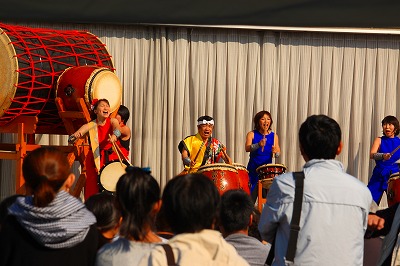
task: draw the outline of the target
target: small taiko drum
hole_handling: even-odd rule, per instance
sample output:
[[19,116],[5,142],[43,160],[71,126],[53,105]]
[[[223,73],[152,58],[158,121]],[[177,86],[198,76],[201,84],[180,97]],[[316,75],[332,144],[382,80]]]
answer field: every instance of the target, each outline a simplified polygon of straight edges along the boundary
[[393,173],[395,174],[391,174],[389,180],[388,179],[387,197],[388,205],[389,207],[399,202],[400,202],[400,174],[398,173]]
[[246,167],[244,165],[236,163],[233,163],[233,165],[236,169],[238,173],[239,183],[239,188],[243,190],[249,194],[250,196],[250,187],[251,185],[249,179],[248,171]]
[[75,111],[79,110],[76,102],[77,98],[83,98],[88,108],[90,108],[93,99],[107,99],[110,104],[110,111],[113,112],[120,106],[122,98],[122,87],[120,81],[111,69],[103,67],[91,66],[74,66],[66,69],[59,77],[57,82],[56,97],[60,97],[62,99],[66,109],[70,111]]
[[104,192],[115,193],[116,189],[116,186],[119,179],[122,175],[126,173],[125,169],[128,165],[126,163],[122,163],[118,160],[115,160],[110,162],[106,164],[100,169],[99,178],[100,191]]
[[201,173],[208,177],[213,181],[221,195],[225,192],[232,189],[240,189],[239,183],[238,172],[234,166],[228,164],[220,163],[215,164],[208,164],[200,167],[197,173]]
[[261,181],[263,188],[268,189],[271,185],[274,178],[278,175],[285,173],[286,169],[286,166],[282,164],[264,164],[266,165],[259,166],[256,170],[257,173],[260,181]]
[[6,125],[19,116],[38,116],[38,121],[36,133],[52,133],[65,134],[65,127],[59,115],[55,100],[55,86],[58,76],[69,67],[77,66],[94,65],[113,69],[113,64],[110,56],[103,43],[94,35],[88,32],[72,30],[61,30],[34,28],[4,24],[0,22],[0,126]]

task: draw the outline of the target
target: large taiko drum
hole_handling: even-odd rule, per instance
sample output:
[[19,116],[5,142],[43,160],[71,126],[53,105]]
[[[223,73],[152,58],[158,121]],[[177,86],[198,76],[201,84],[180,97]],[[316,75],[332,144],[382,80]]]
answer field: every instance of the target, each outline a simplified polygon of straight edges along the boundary
[[239,183],[238,172],[234,166],[228,164],[220,163],[214,164],[208,164],[200,167],[197,173],[201,173],[208,177],[213,181],[221,195],[225,192],[232,189],[239,189]]
[[251,184],[249,180],[248,170],[247,169],[244,165],[236,163],[233,163],[233,165],[236,169],[238,173],[239,184],[239,188],[245,191],[246,192],[250,195],[250,188]]
[[117,76],[108,68],[93,66],[79,66],[75,67],[71,67],[65,70],[60,76],[57,82],[56,97],[60,97],[62,99],[66,109],[71,111],[74,110],[79,110],[76,102],[77,98],[84,98],[84,99],[89,109],[93,99],[107,99],[110,104],[110,111],[113,112],[120,106],[122,97],[122,86]]
[[76,66],[91,65],[113,69],[111,58],[104,45],[96,36],[88,32],[72,30],[59,30],[31,28],[4,24],[0,22],[0,126],[5,125],[19,116],[38,116],[39,121],[37,127],[36,133],[58,133],[65,133],[65,129],[55,104],[55,84],[59,75],[67,68]]
[[119,179],[122,175],[126,173],[125,169],[128,165],[126,163],[122,163],[118,160],[115,160],[115,161],[108,162],[110,163],[104,165],[100,170],[99,176],[99,180],[100,190],[103,192],[115,193],[116,189],[116,186]]
[[282,164],[264,164],[266,165],[259,166],[256,170],[257,173],[260,181],[261,181],[263,188],[268,189],[271,185],[274,178],[278,175],[285,173],[286,169],[286,166]]
[[391,174],[389,180],[388,179],[387,197],[388,205],[389,207],[399,202],[400,202],[400,178],[399,173],[393,173],[395,174]]

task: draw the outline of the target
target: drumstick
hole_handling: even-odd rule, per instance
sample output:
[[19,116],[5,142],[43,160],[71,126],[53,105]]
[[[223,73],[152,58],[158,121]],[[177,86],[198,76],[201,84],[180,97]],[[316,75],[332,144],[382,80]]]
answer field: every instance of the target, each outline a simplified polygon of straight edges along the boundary
[[[276,144],[276,130],[274,133],[273,144],[274,148]],[[275,154],[274,152],[273,154]],[[271,130],[271,132],[272,132],[272,131]]]
[[128,159],[123,153],[121,149],[120,149],[118,145],[115,145],[115,146],[119,152],[123,157],[129,164],[131,167],[132,165]]
[[108,134],[110,139],[110,141],[112,144],[112,148],[117,155],[120,162],[121,166],[125,166],[124,165],[121,158],[119,153],[118,152],[116,148],[116,144],[115,143],[111,141],[111,136],[112,135]]
[[393,150],[390,154],[391,157],[396,151],[400,149],[400,144],[398,147]]
[[[264,145],[261,150],[263,153],[264,151]],[[264,134],[263,134],[263,138],[264,140],[266,135]]]
[[227,161],[228,159],[228,157],[224,149],[225,147],[226,146],[222,145],[222,151],[224,155],[224,156],[226,159]]
[[[203,141],[193,161],[196,162],[196,161],[198,157],[200,152],[205,144],[206,142],[207,144],[208,140],[207,138],[206,141]],[[192,165],[191,163],[188,171],[189,173],[192,168]]]
[[126,156],[124,154],[118,145],[114,144],[119,153],[119,154],[123,156],[124,160],[126,160],[130,166],[133,166]]

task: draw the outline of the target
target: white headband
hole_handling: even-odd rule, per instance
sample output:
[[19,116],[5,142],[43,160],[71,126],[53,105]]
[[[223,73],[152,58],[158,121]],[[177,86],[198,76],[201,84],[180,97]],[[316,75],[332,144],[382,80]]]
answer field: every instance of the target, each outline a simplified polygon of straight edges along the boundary
[[197,125],[201,125],[206,124],[214,125],[214,120],[206,121],[208,120],[203,119],[202,121],[198,121],[197,124]]

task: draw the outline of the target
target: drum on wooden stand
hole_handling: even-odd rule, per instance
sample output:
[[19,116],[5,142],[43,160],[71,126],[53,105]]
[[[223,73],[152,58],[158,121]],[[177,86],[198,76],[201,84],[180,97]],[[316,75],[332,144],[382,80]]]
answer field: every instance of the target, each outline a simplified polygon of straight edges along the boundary
[[200,167],[197,173],[201,173],[208,177],[213,181],[221,195],[225,192],[232,189],[239,189],[239,183],[238,172],[234,166],[228,164],[222,163],[218,163],[214,164],[208,164]]
[[389,179],[388,182],[387,195],[387,199],[388,205],[389,207],[399,202],[400,202],[400,174],[398,173],[393,173],[395,174],[391,174]]
[[99,177],[99,181],[100,191],[103,192],[115,193],[116,191],[116,186],[119,179],[122,175],[126,173],[125,169],[129,165],[126,163],[122,163],[118,160],[115,160],[115,161],[108,162],[110,163],[104,165],[100,170]]
[[236,169],[238,173],[239,184],[239,188],[243,190],[250,195],[250,190],[251,184],[249,180],[248,170],[247,169],[244,165],[236,163],[233,163],[233,165]]
[[282,164],[264,164],[266,165],[259,166],[256,170],[257,173],[260,181],[261,181],[263,188],[268,189],[271,185],[274,178],[278,175],[285,173],[286,169],[286,166]]
[[77,66],[75,67],[70,67],[63,72],[58,79],[57,83],[56,96],[61,98],[67,110],[71,111],[75,110],[79,110],[76,102],[77,98],[83,98],[89,110],[93,99],[107,99],[110,104],[110,111],[113,112],[120,106],[122,98],[122,86],[117,76],[108,68],[93,66]]
[[72,30],[60,30],[33,28],[11,25],[0,23],[0,82],[1,86],[0,93],[0,127],[7,124],[19,116],[38,116],[38,121],[36,133],[43,133],[66,134],[65,128],[59,115],[55,102],[55,94],[54,89],[58,76],[62,74],[64,70],[70,67],[92,65],[113,69],[111,58],[104,45],[96,36],[88,32]]

